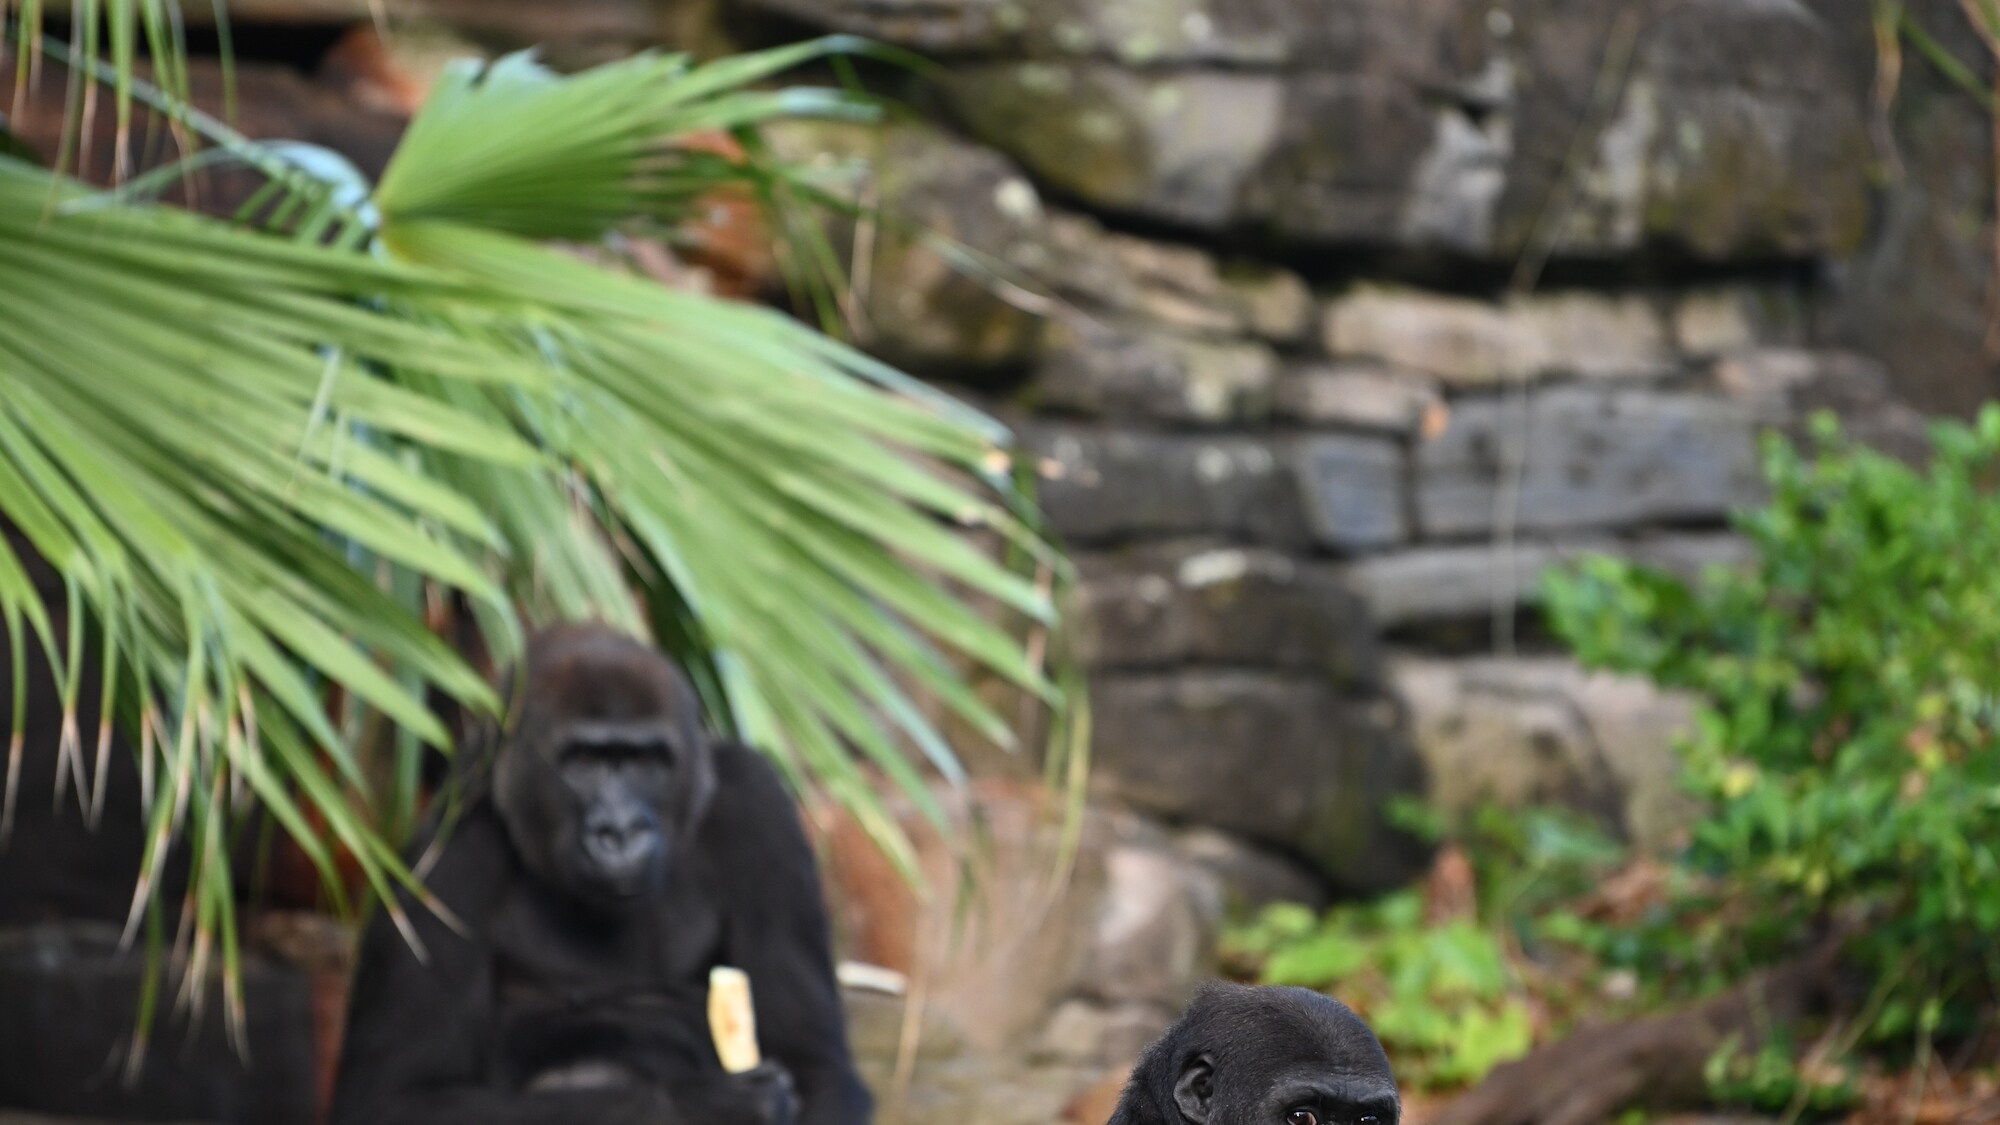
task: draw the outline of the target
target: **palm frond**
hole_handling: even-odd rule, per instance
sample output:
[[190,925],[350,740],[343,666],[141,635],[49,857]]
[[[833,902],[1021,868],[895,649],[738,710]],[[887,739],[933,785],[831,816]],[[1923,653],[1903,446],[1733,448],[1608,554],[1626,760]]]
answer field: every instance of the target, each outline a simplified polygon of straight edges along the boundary
[[[100,193],[0,152],[0,515],[65,579],[65,605],[44,605],[20,557],[0,539],[0,620],[15,658],[13,762],[20,760],[22,650],[44,648],[68,713],[77,709],[85,650],[104,668],[104,712],[137,736],[150,841],[130,926],[156,948],[166,931],[151,889],[173,839],[191,848],[194,884],[176,930],[194,970],[218,963],[234,988],[235,912],[228,846],[246,803],[262,804],[336,890],[334,850],[350,853],[376,897],[412,880],[381,831],[412,798],[417,747],[447,742],[425,694],[491,709],[491,690],[425,623],[422,606],[441,592],[465,598],[497,659],[519,653],[519,620],[596,617],[662,640],[690,665],[716,718],[771,755],[796,786],[833,795],[909,870],[911,854],[876,793],[881,777],[937,819],[924,769],[955,779],[960,767],[924,704],[1005,745],[1011,728],[969,687],[962,668],[981,668],[1076,719],[1073,682],[1055,686],[1040,653],[1068,567],[1040,532],[1001,426],[968,407],[774,311],[667,289],[549,247],[547,241],[593,242],[634,221],[670,226],[703,193],[734,183],[769,199],[792,178],[750,143],[732,160],[675,143],[703,130],[743,134],[780,115],[865,116],[871,108],[843,92],[758,89],[787,66],[857,45],[836,39],[706,64],[652,54],[562,77],[521,56],[451,70],[411,127],[377,190],[331,153],[243,138],[173,95],[177,54],[163,0],[77,0],[75,25],[110,26],[110,41],[54,49],[113,86],[118,110],[136,98],[270,179],[234,226],[144,202],[169,171]],[[107,738],[66,731],[57,752],[80,793],[97,792]],[[398,732],[389,794],[355,749],[359,730],[386,721]],[[137,82],[120,20],[152,45],[162,87]],[[15,41],[39,43],[40,4],[12,7]],[[1001,559],[973,546],[968,528],[1005,546]]]
[[[484,512],[416,468],[406,451],[420,447],[520,473],[539,472],[545,456],[513,432],[382,376],[390,367],[453,384],[509,384],[531,392],[549,383],[547,370],[514,352],[371,309],[388,300],[429,309],[439,322],[492,296],[408,266],[247,233],[167,208],[67,210],[81,194],[52,175],[0,158],[0,424],[0,513],[69,584],[68,629],[59,637],[18,556],[0,544],[0,610],[17,653],[25,632],[51,652],[65,706],[74,711],[85,643],[104,667],[107,721],[121,715],[139,737],[142,776],[151,778],[148,857],[131,924],[138,926],[170,837],[193,834],[195,963],[228,932],[229,865],[223,830],[246,787],[333,880],[329,849],[302,811],[313,807],[379,893],[407,873],[345,796],[362,775],[326,708],[324,687],[335,683],[434,746],[446,735],[423,701],[430,687],[477,708],[493,705],[490,688],[414,614],[354,565],[362,555],[474,599],[508,622],[506,596],[480,549],[500,539]],[[60,748],[82,791],[101,792],[85,775],[80,737],[67,733]],[[18,706],[12,753],[21,754]]]
[[[964,527],[992,529],[1048,567],[1059,558],[1008,511],[1006,432],[986,418],[775,312],[662,288],[566,257],[532,240],[597,238],[619,222],[692,197],[668,146],[686,130],[745,127],[800,110],[851,115],[868,111],[840,94],[745,94],[739,84],[844,44],[828,41],[696,67],[680,59],[642,56],[570,79],[556,78],[520,57],[454,71],[413,124],[377,192],[381,245],[391,257],[511,293],[532,324],[516,341],[548,359],[566,381],[561,394],[530,406],[494,400],[532,442],[577,469],[603,536],[700,623],[703,651],[691,654],[717,671],[711,690],[721,718],[773,753],[797,782],[813,779],[858,807],[870,806],[859,764],[881,769],[924,809],[937,812],[904,747],[955,777],[957,762],[904,684],[912,685],[988,737],[1009,744],[1010,729],[971,693],[935,642],[1045,698],[1055,691],[1010,630],[974,608],[967,597],[989,601],[1044,627],[1054,620],[1048,591],[969,545]],[[545,558],[528,579],[569,591],[600,586],[601,558],[585,555],[563,576]],[[549,535],[523,523],[519,550]],[[712,187],[713,165],[701,164],[693,183]],[[884,830],[881,840],[900,851],[900,835]]]

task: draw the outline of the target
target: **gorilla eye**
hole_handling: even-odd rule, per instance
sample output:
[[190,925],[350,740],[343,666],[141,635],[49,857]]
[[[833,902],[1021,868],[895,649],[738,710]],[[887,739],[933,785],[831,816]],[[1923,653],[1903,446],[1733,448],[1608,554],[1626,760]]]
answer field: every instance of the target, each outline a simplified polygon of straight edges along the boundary
[[1292,1111],[1287,1118],[1287,1125],[1319,1125],[1319,1119],[1313,1111],[1301,1108]]

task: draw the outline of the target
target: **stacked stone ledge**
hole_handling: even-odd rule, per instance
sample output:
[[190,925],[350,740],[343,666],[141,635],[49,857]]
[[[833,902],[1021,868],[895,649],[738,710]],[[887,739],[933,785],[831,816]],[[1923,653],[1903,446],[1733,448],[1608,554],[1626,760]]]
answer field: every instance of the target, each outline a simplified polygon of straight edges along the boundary
[[[1043,501],[1080,561],[1079,650],[1092,669],[1098,716],[1096,783],[1100,794],[1170,820],[1211,824],[1305,859],[1336,885],[1358,889],[1394,881],[1407,850],[1375,813],[1391,795],[1425,789],[1423,762],[1463,750],[1427,751],[1453,725],[1406,720],[1407,684],[1384,670],[1377,633],[1484,618],[1537,601],[1542,571],[1588,552],[1620,554],[1688,574],[1744,558],[1727,513],[1758,500],[1757,437],[1818,402],[1879,418],[1887,398],[1880,371],[1857,357],[1809,349],[1805,295],[1787,286],[1749,284],[1482,299],[1370,283],[1315,297],[1314,330],[1261,333],[1234,312],[1225,269],[1199,250],[1106,233],[1084,218],[1059,215],[1067,306],[1008,409],[1031,448],[1054,468]],[[1632,830],[1623,802],[1597,802],[1612,828]],[[1298,292],[1304,283],[1280,272],[1270,291]],[[1189,361],[1189,355],[1244,357],[1235,363]]]

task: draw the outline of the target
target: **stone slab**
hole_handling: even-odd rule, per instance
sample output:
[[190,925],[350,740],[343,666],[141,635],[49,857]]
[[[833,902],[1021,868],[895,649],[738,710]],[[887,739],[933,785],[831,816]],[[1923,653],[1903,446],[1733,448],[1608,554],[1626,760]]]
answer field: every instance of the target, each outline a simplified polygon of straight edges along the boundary
[[1356,435],[1322,435],[1299,439],[1291,452],[1308,523],[1319,546],[1345,552],[1384,548],[1406,541],[1411,531],[1407,508],[1406,457],[1400,444],[1388,439]]
[[1452,388],[1476,389],[1505,383],[1567,375],[1588,379],[1621,380],[1644,379],[1669,374],[1677,364],[1662,317],[1649,298],[1635,294],[1569,293],[1520,297],[1501,302],[1394,287],[1362,286],[1331,301],[1322,324],[1325,346],[1335,357],[1381,361],[1393,367],[1436,377]]
[[1395,371],[1383,365],[1367,363],[1315,363],[1289,369],[1278,378],[1274,391],[1274,411],[1279,418],[1309,426],[1371,431],[1413,438],[1444,426],[1448,411],[1435,379],[1412,373]]
[[1058,477],[1042,482],[1041,501],[1054,530],[1079,545],[1178,535],[1225,535],[1268,546],[1299,545],[1307,538],[1294,480],[1278,449],[1263,440],[1238,436],[1210,436],[1036,421],[1019,427],[1025,447],[1052,462]]
[[1037,366],[1026,394],[1036,405],[1056,411],[1100,417],[1133,418],[1202,425],[1245,424],[1267,418],[1280,361],[1269,345],[1245,340],[1225,341],[1193,339],[1161,330],[1071,316],[1062,318],[1053,330],[1048,353]]
[[1098,669],[1162,668],[1197,663],[1274,667],[1316,671],[1339,683],[1372,682],[1376,677],[1374,635],[1360,601],[1333,573],[1280,552],[1195,541],[1080,555],[1077,560],[1081,576],[1074,613],[1076,653],[1087,666]]
[[1420,791],[1422,774],[1402,728],[1399,708],[1387,697],[1347,696],[1321,678],[1233,670],[1093,676],[1096,739],[1091,784],[1096,793],[1173,822],[1212,827],[1245,836],[1299,856],[1336,886],[1353,891],[1385,890],[1420,869],[1423,850],[1388,826],[1382,809],[1395,795]]
[[1342,579],[1368,607],[1371,618],[1378,627],[1391,628],[1414,623],[1474,619],[1490,613],[1496,604],[1516,606],[1540,604],[1542,576],[1548,569],[1590,554],[1604,554],[1656,566],[1690,578],[1709,565],[1733,566],[1749,559],[1748,543],[1731,532],[1656,535],[1626,540],[1603,535],[1554,539],[1531,538],[1509,546],[1493,543],[1421,548],[1359,559],[1339,567]]
[[1421,534],[1432,539],[1489,535],[1502,525],[1501,485],[1518,458],[1520,484],[1512,527],[1521,532],[1629,527],[1652,523],[1720,521],[1734,508],[1755,503],[1761,495],[1754,412],[1741,404],[1692,393],[1565,387],[1536,392],[1519,411],[1504,397],[1457,403],[1445,433],[1417,449],[1415,500]]

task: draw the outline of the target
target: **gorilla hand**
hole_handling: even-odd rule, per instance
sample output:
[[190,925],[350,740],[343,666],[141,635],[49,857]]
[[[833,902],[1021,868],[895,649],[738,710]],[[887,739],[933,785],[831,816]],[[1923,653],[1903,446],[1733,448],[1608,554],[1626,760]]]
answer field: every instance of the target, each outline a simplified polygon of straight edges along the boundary
[[799,1105],[794,1084],[790,1072],[777,1063],[768,1060],[749,1071],[733,1075],[730,1080],[738,1089],[748,1104],[760,1114],[756,1119],[766,1125],[793,1125]]
[[706,1077],[699,1085],[687,1084],[675,1091],[674,1098],[679,1114],[674,1120],[696,1122],[706,1125],[795,1125],[799,1103],[790,1071],[769,1059],[750,1071]]

